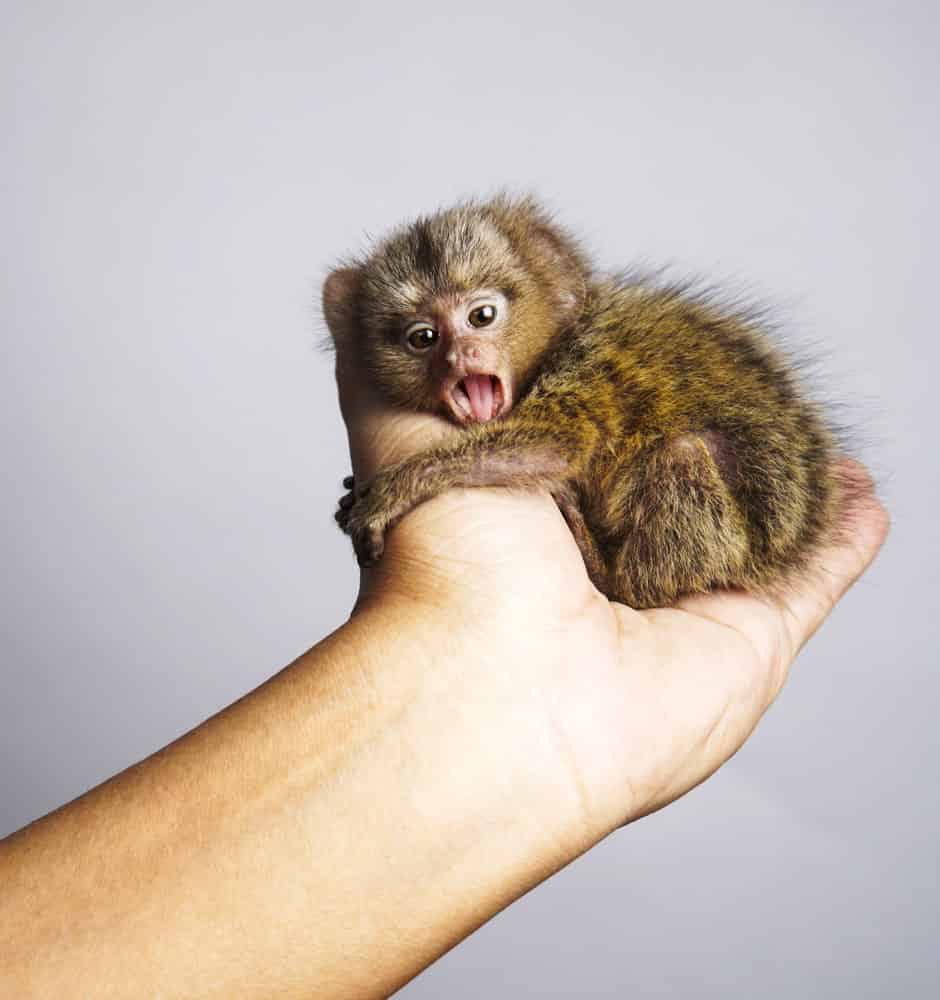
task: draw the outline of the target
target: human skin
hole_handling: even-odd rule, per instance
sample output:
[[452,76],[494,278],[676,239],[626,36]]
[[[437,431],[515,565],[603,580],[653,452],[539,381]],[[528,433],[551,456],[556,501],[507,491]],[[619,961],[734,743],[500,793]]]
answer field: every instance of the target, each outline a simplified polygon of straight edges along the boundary
[[[846,466],[861,488],[846,516],[845,540],[820,553],[815,565],[781,602],[731,592],[695,598],[673,608],[639,612],[609,603],[591,584],[564,521],[547,495],[490,490],[454,491],[417,508],[391,532],[381,564],[366,575],[350,621],[263,685],[160,752],[0,843],[0,993],[14,997],[385,997],[506,905],[618,828],[671,802],[707,777],[739,748],[783,685],[793,658],[833,605],[875,556],[888,524],[859,467]],[[338,373],[354,468],[359,478],[455,430],[431,417],[387,412],[341,357]]]

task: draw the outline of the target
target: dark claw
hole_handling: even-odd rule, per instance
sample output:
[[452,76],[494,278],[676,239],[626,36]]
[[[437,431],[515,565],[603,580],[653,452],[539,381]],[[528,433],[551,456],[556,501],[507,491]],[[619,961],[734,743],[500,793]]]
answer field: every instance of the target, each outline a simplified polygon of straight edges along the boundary
[[349,475],[343,479],[342,484],[345,489],[352,490],[354,487],[355,481],[354,476]]
[[345,511],[352,507],[355,501],[355,496],[351,493],[349,493],[340,498],[338,502],[340,508]]

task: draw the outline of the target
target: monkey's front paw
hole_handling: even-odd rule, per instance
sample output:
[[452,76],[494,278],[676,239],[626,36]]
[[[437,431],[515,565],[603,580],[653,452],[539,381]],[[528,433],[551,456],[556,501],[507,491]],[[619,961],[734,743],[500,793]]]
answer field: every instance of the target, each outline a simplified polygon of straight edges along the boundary
[[355,487],[355,481],[352,476],[344,477],[343,486],[350,491],[343,496],[338,500],[337,509],[334,514],[334,518],[342,531],[349,534],[348,523],[351,509],[355,503],[359,496]]
[[368,495],[356,501],[348,512],[344,529],[350,534],[359,565],[365,568],[375,565],[380,559],[384,551],[385,535],[389,522],[388,516],[371,504]]
[[385,534],[392,522],[391,505],[384,499],[381,485],[374,482],[358,488],[354,484],[350,493],[341,498],[335,517],[343,530],[351,536],[355,552],[360,566],[369,567],[378,562],[384,551]]
[[353,485],[351,492],[341,499],[336,519],[345,532],[349,534],[360,566],[369,567],[378,562],[383,555],[386,535],[422,498],[414,483],[423,481],[418,473],[413,477],[407,474],[410,470],[399,467],[382,471],[369,483],[363,486]]

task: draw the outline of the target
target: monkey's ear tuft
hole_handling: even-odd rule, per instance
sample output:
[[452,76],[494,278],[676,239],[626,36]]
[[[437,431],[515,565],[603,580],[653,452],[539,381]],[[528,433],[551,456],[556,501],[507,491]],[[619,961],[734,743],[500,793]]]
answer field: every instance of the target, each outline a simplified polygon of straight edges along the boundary
[[568,323],[582,311],[592,270],[589,261],[576,240],[563,227],[556,223],[550,212],[532,195],[513,197],[504,193],[495,197],[486,208],[509,239],[531,273],[535,275],[559,312],[561,323]]
[[564,321],[572,320],[579,314],[584,304],[590,273],[590,265],[574,239],[559,227],[538,218],[532,227],[529,239],[534,250],[539,269],[545,277],[548,290],[562,314]]
[[347,335],[357,318],[359,297],[361,292],[362,280],[361,270],[357,267],[345,266],[334,269],[327,277],[323,287],[322,304],[324,317],[334,340]]

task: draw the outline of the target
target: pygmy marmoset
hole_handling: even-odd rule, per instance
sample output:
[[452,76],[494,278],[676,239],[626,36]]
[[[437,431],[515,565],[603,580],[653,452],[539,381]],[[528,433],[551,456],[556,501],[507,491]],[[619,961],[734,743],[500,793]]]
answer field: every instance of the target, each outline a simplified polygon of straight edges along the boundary
[[333,270],[324,285],[324,312],[332,335],[359,361],[381,396],[396,406],[442,414],[463,427],[457,438],[383,470],[369,484],[352,484],[336,515],[364,566],[381,558],[386,531],[420,503],[454,486],[545,488],[555,498],[576,540],[593,583],[606,595],[636,608],[666,605],[680,596],[722,586],[761,589],[786,580],[834,526],[838,494],[832,433],[818,408],[802,392],[791,364],[770,344],[759,320],[706,295],[657,281],[597,276],[579,246],[533,199],[502,196],[445,209],[395,231],[362,260]]

